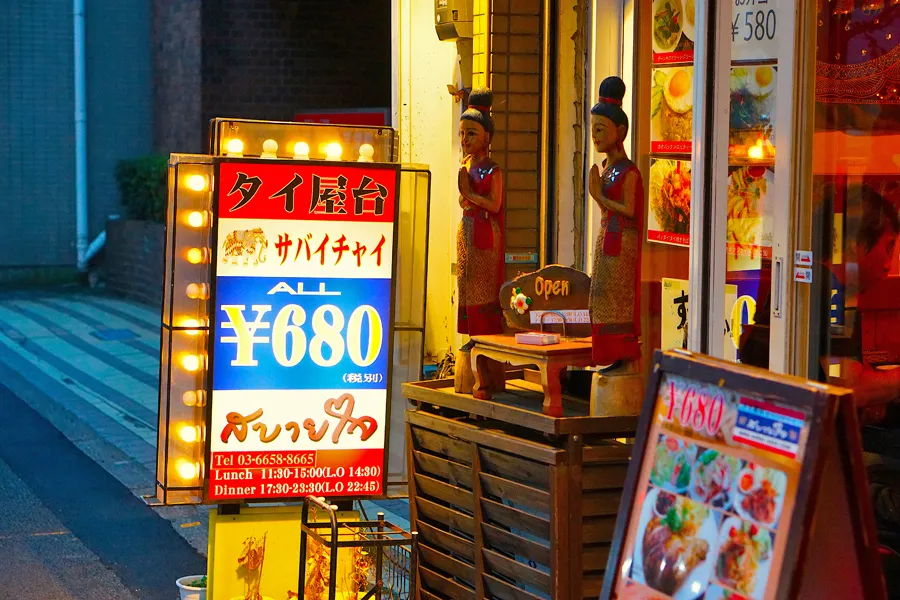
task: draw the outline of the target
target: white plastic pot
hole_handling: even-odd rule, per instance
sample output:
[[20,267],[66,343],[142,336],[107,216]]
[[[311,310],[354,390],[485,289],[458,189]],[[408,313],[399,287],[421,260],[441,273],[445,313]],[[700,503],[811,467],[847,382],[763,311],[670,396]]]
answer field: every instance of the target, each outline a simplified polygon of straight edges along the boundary
[[206,587],[194,587],[187,584],[190,582],[199,579],[203,576],[201,575],[200,575],[182,577],[176,580],[176,584],[179,589],[181,600],[206,600]]

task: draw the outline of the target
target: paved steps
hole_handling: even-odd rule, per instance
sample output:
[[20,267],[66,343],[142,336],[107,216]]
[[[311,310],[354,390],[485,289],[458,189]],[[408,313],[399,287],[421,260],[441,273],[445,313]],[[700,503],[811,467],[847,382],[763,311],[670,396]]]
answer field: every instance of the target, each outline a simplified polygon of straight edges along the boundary
[[[86,454],[108,471],[137,496],[153,494],[155,483],[160,331],[159,310],[78,287],[46,291],[6,292],[0,299],[0,382],[46,418]],[[207,507],[155,507],[204,556],[207,550]],[[383,511],[387,520],[409,530],[408,502],[404,500],[364,501],[363,506],[370,520]]]

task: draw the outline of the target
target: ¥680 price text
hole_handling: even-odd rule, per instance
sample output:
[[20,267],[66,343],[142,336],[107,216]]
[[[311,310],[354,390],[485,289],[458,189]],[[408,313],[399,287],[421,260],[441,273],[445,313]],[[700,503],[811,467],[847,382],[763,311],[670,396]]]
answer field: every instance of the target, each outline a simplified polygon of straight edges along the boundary
[[724,396],[720,393],[712,395],[690,386],[684,389],[677,388],[674,382],[670,382],[668,410],[665,416],[666,421],[678,421],[683,426],[688,427],[701,434],[715,437],[721,426],[725,408],[724,403]]
[[[308,354],[313,363],[320,367],[331,367],[338,364],[347,355],[356,366],[365,367],[372,365],[378,358],[384,338],[384,330],[380,316],[375,308],[369,305],[358,306],[347,319],[339,307],[329,304],[319,306],[309,319],[304,307],[294,304],[289,304],[278,311],[273,320],[266,317],[272,310],[272,305],[251,305],[255,315],[252,321],[247,320],[245,305],[222,305],[221,309],[229,319],[220,326],[233,331],[235,335],[223,335],[219,341],[236,345],[236,354],[230,365],[241,367],[255,367],[259,363],[254,357],[254,345],[267,344],[279,366],[289,367],[297,366]],[[363,340],[364,325],[368,325],[368,340]],[[311,328],[312,338],[308,339],[306,325]],[[271,335],[260,335],[259,330],[271,331]]]

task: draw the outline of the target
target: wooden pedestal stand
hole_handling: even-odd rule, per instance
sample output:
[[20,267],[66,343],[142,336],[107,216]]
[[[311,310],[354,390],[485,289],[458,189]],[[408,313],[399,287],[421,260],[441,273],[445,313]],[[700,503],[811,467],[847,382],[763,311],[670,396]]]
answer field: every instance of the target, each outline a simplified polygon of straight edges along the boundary
[[561,417],[547,416],[543,411],[545,397],[539,373],[519,370],[507,372],[505,391],[494,394],[492,400],[479,400],[470,395],[454,393],[452,379],[403,384],[404,395],[417,408],[406,411],[407,422],[411,527],[419,533],[418,600],[502,598],[536,600],[544,593],[555,600],[578,600],[599,595],[632,446],[616,439],[632,438],[638,419],[631,417],[589,417],[586,405],[560,399]]
[[595,416],[639,416],[643,404],[646,381],[642,374],[640,360],[627,362],[622,368],[610,373],[593,373],[592,377],[590,399],[590,415]]

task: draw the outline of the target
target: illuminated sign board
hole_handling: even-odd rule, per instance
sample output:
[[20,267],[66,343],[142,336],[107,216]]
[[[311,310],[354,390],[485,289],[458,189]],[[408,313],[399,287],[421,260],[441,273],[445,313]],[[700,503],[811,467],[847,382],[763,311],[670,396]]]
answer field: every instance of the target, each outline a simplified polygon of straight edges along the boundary
[[384,490],[392,334],[395,227],[399,166],[386,164],[256,160],[219,158],[216,169],[213,292],[211,298],[210,389],[206,491],[206,501],[295,498],[307,495],[341,497],[382,495]]

